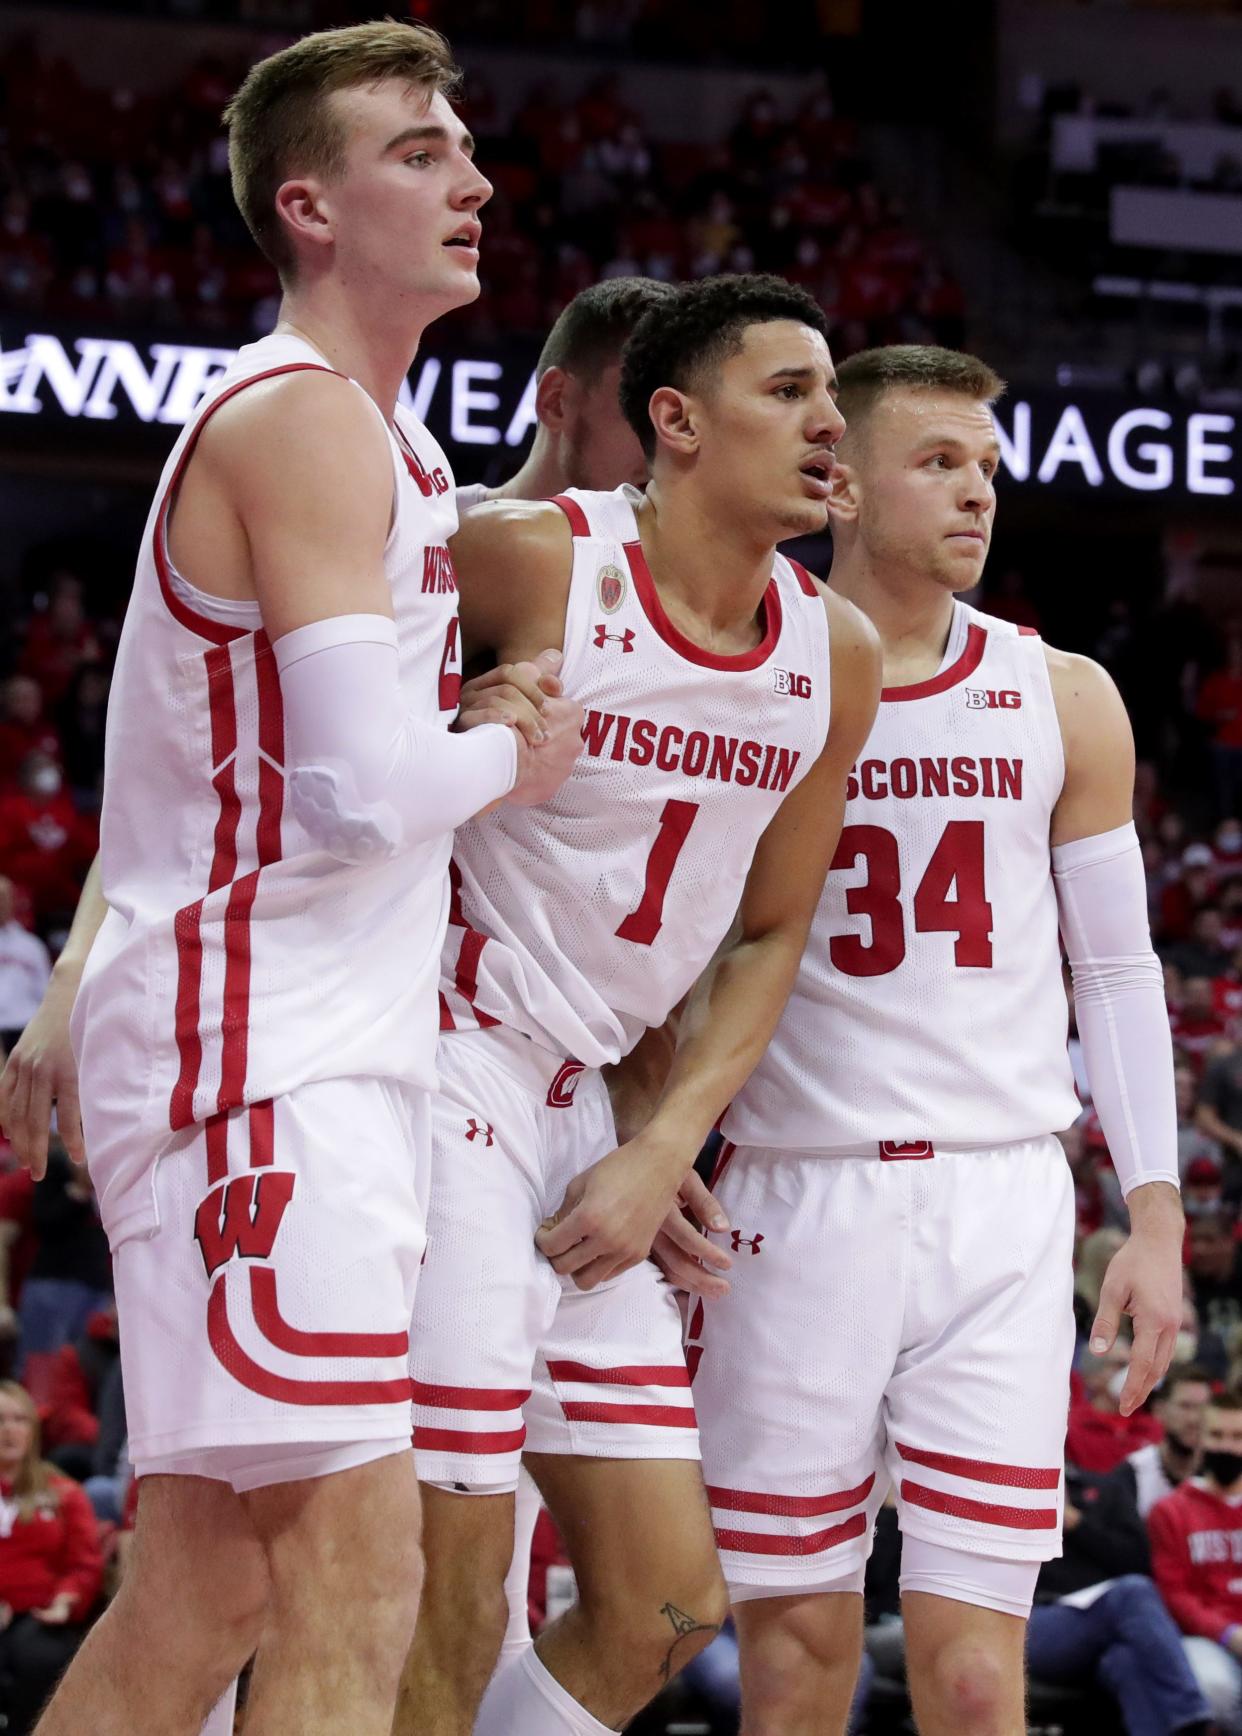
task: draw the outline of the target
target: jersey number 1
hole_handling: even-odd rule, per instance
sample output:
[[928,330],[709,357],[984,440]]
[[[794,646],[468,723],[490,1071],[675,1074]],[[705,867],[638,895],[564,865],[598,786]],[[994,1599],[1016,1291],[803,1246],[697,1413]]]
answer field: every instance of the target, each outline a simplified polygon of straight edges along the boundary
[[643,896],[635,910],[626,916],[615,932],[618,937],[643,945],[652,945],[662,926],[664,902],[674,868],[698,811],[700,804],[673,799],[665,802],[661,815],[660,826],[648,858]]
[[[984,822],[980,821],[949,821],[913,896],[914,925],[917,932],[955,933],[954,962],[959,967],[991,968],[992,962],[992,909],[985,892]],[[846,908],[851,915],[864,915],[870,920],[871,934],[868,944],[859,935],[836,935],[830,942],[830,955],[834,966],[848,976],[867,977],[888,974],[902,963],[906,950],[905,918],[900,898],[900,859],[896,836],[882,827],[861,824],[843,828],[831,869],[850,870],[861,856],[867,867],[867,881],[846,892]]]

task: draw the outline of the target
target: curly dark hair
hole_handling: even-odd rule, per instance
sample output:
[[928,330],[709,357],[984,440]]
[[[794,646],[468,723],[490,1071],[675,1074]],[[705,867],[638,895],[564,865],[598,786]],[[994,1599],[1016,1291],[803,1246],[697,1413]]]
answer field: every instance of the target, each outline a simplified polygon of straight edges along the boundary
[[648,409],[653,392],[666,385],[688,392],[705,372],[741,350],[746,327],[771,321],[790,320],[809,326],[827,338],[829,325],[819,304],[804,290],[773,274],[743,274],[714,277],[677,285],[670,298],[642,318],[623,350],[620,390],[621,409],[649,459],[655,454],[656,440]]
[[566,305],[550,331],[538,361],[536,372],[539,378],[553,365],[590,384],[619,357],[625,343],[646,313],[665,304],[676,294],[672,285],[643,276],[606,279],[581,291]]

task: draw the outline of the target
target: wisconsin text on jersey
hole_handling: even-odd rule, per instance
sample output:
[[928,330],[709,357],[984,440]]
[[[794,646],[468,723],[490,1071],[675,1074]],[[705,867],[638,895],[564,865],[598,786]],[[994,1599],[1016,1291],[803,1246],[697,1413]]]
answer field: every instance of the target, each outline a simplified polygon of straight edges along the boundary
[[1023,795],[1023,760],[987,756],[923,757],[903,757],[887,761],[867,758],[853,769],[847,781],[847,801],[858,799],[883,801],[891,796],[901,799],[937,796],[977,797],[1021,800]]
[[802,758],[800,750],[697,730],[687,732],[675,725],[662,726],[652,720],[593,710],[587,711],[583,728],[584,749],[590,757],[624,761],[640,767],[654,764],[657,769],[782,792],[788,788]]

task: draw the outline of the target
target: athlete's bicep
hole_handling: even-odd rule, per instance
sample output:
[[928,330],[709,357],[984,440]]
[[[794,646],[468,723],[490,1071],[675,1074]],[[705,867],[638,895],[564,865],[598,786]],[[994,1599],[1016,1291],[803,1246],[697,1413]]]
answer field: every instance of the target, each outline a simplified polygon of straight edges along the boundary
[[830,725],[823,749],[803,780],[784,801],[760,839],[744,891],[740,915],[744,939],[785,926],[809,928],[843,827],[847,778],[871,730],[880,696],[881,656],[877,634],[858,610],[834,595],[826,600],[830,623],[832,701]]
[[499,500],[482,504],[466,513],[450,546],[459,587],[459,607],[465,657],[486,651],[507,662],[532,658],[545,649],[563,649],[565,616],[573,558],[572,534],[564,514],[552,503]]
[[1047,648],[1047,660],[1062,738],[1065,763],[1064,785],[1052,815],[1050,844],[1056,846],[1116,829],[1132,820],[1135,757],[1133,734],[1124,703],[1110,675],[1090,659]]
[[311,623],[339,615],[393,615],[391,591],[384,569],[384,553],[393,511],[394,479],[391,451],[374,408],[354,385],[330,374],[307,372],[257,385],[223,408],[204,437],[202,456],[216,468],[224,493],[243,528],[250,553],[252,579],[265,629],[272,641]]

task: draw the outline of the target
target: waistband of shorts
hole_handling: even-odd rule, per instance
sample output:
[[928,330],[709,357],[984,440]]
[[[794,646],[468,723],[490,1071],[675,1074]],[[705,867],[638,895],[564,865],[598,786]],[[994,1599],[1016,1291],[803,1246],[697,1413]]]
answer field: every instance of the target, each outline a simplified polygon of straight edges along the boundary
[[585,1064],[559,1054],[523,1033],[502,1025],[442,1034],[440,1041],[447,1053],[461,1054],[464,1046],[471,1045],[543,1101],[550,1101],[555,1092],[576,1080],[579,1075],[589,1070]]
[[720,1168],[733,1151],[758,1151],[775,1156],[811,1159],[865,1159],[898,1162],[933,1160],[938,1157],[967,1156],[983,1153],[1017,1152],[1033,1145],[1059,1146],[1055,1133],[1041,1133],[1024,1138],[995,1141],[978,1141],[910,1139],[876,1140],[837,1146],[788,1148],[747,1145],[726,1141],[721,1152]]

